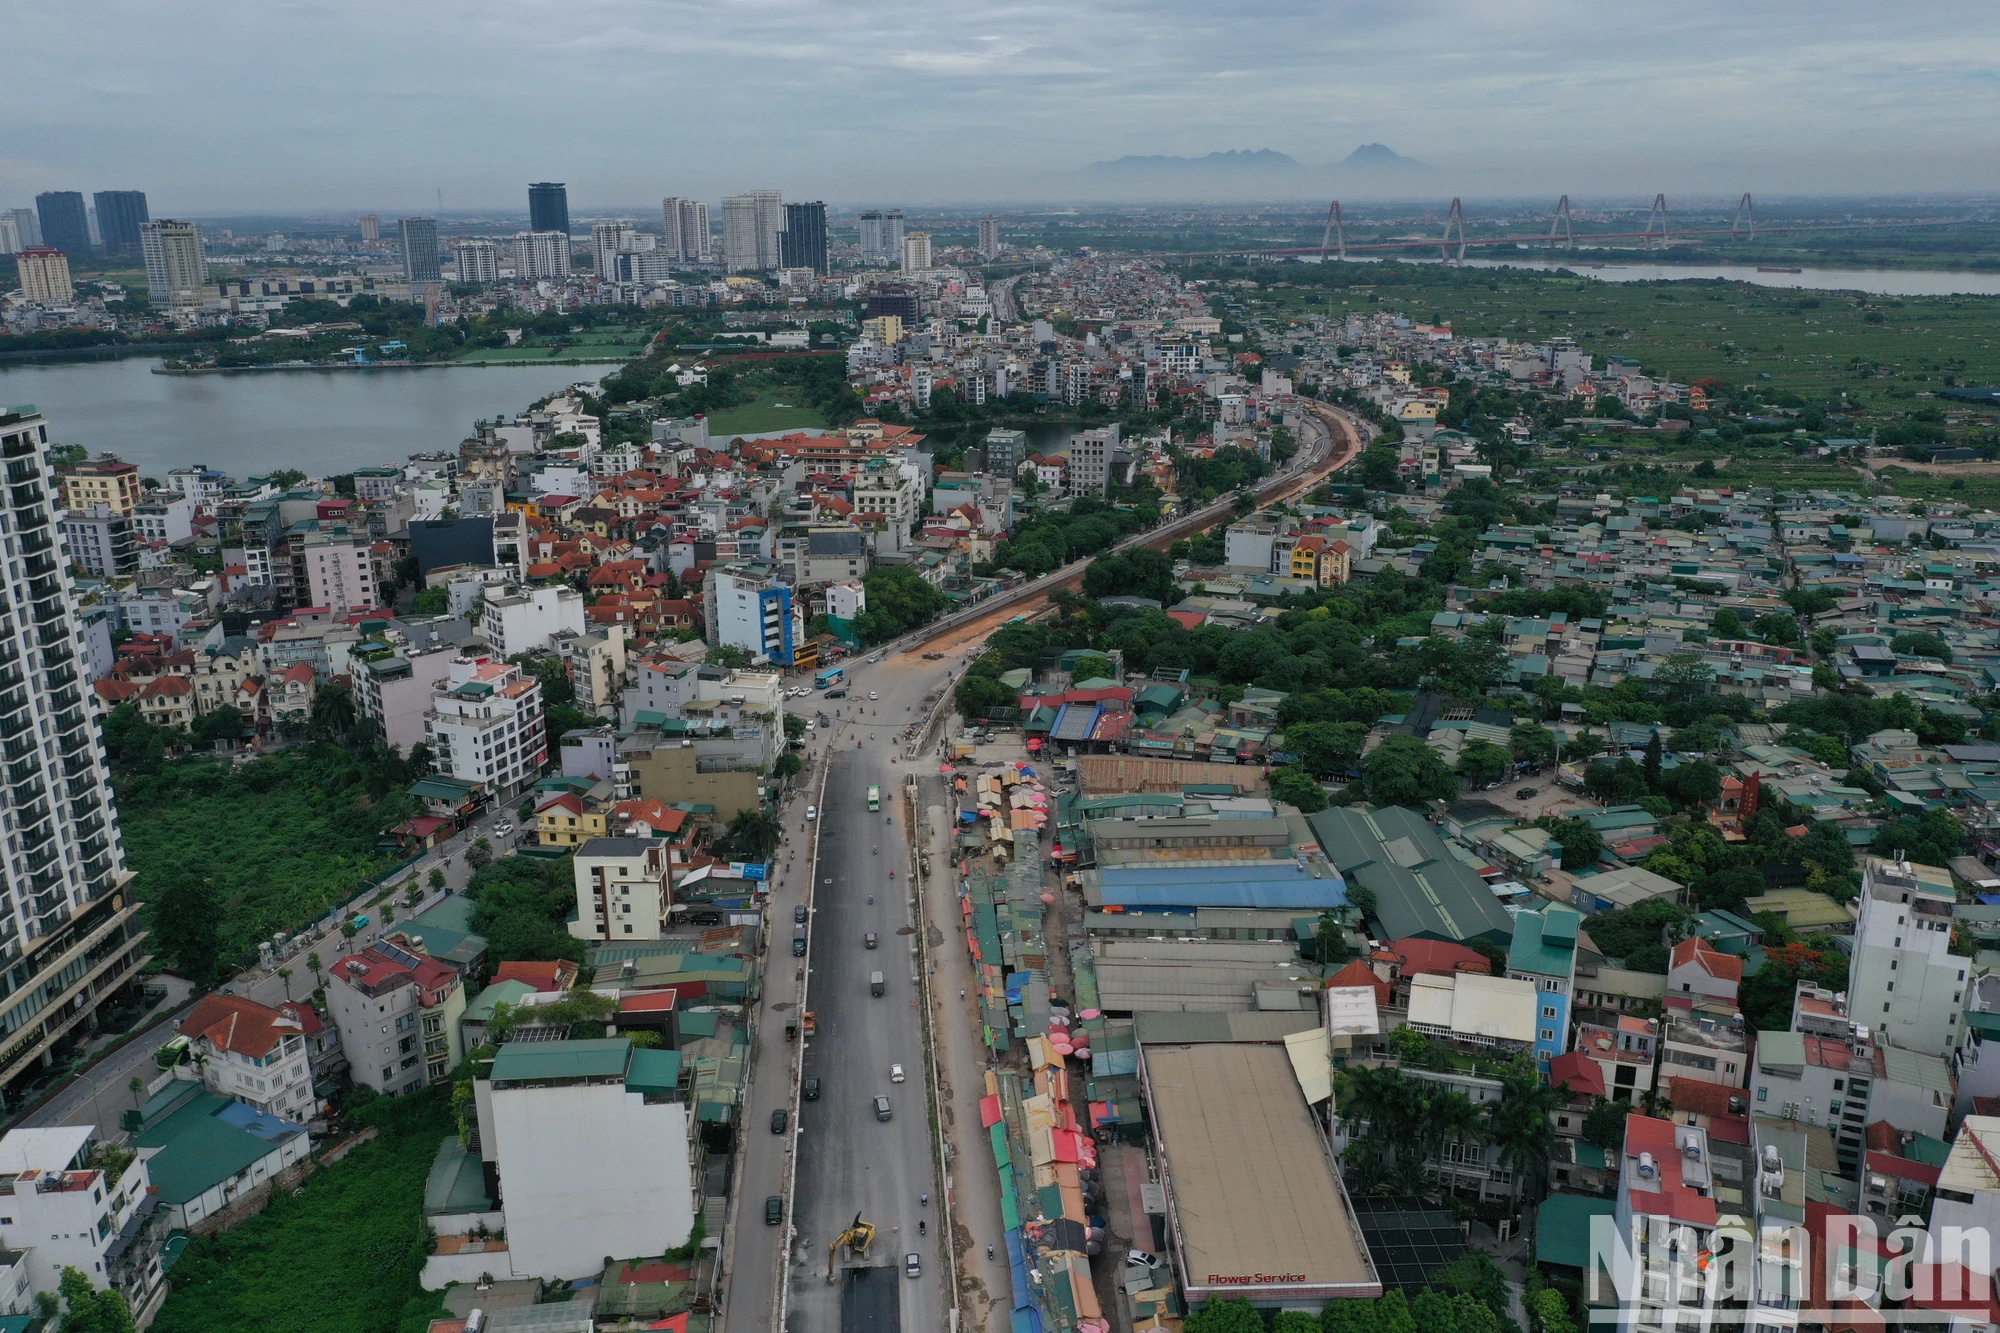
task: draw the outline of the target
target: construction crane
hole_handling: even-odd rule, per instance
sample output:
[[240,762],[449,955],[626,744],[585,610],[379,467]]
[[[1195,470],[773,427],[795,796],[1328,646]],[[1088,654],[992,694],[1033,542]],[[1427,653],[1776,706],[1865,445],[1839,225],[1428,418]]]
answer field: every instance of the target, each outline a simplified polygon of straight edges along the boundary
[[852,1224],[835,1238],[829,1248],[827,1280],[831,1284],[839,1280],[836,1265],[839,1250],[844,1245],[848,1247],[851,1257],[857,1260],[864,1258],[876,1235],[875,1224],[863,1220],[858,1211]]

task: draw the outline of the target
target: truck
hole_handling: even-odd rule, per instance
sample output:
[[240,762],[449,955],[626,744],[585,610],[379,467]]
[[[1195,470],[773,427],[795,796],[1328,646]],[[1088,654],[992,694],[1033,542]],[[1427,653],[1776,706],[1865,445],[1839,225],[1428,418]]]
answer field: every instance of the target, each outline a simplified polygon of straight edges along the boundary
[[869,980],[870,992],[872,996],[879,997],[885,993],[885,974],[879,970],[870,973]]
[[870,812],[879,812],[881,808],[881,788],[877,785],[870,785],[867,789],[867,807]]

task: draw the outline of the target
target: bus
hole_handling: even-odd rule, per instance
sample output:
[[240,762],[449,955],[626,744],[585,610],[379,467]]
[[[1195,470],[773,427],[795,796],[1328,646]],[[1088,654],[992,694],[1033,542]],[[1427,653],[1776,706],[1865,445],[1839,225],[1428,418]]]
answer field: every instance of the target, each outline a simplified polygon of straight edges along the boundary
[[879,786],[872,785],[867,788],[867,804],[869,812],[879,812],[881,805],[881,791]]
[[817,673],[814,679],[815,687],[822,690],[839,683],[845,679],[844,668],[837,666],[828,668]]

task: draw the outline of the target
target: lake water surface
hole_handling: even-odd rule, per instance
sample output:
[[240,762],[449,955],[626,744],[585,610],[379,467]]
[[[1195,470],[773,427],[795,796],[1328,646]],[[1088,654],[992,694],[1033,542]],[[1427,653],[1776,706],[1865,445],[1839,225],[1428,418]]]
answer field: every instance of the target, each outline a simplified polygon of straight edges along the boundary
[[517,414],[531,403],[573,382],[596,382],[611,366],[507,366],[345,371],[298,371],[176,376],[152,374],[158,357],[135,357],[122,360],[0,366],[0,405],[34,404],[48,419],[52,441],[115,453],[155,478],[171,467],[201,463],[241,478],[281,468],[296,468],[316,477],[348,472],[359,466],[400,463],[413,453],[455,449],[478,419]]
[[[1607,262],[1601,265],[1525,258],[1500,260],[1467,258],[1464,268],[1514,268],[1550,271],[1566,268],[1580,276],[1615,282],[1712,280],[1718,278],[1777,288],[1862,292],[1877,295],[1918,296],[1967,295],[2000,295],[2000,273],[1978,273],[1943,270],[1865,270],[1805,268],[1798,272],[1765,272],[1752,265],[1692,265],[1637,262]],[[1377,263],[1385,261],[1370,257],[1354,257],[1345,263]],[[1411,258],[1400,262],[1440,264],[1438,259]],[[1305,262],[1322,262],[1310,256]]]

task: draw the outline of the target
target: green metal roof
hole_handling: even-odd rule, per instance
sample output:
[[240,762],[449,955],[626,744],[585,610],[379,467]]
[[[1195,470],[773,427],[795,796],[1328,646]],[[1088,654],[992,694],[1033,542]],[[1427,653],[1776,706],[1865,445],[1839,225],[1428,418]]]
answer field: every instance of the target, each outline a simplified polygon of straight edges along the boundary
[[217,1113],[231,1105],[231,1099],[203,1091],[132,1138],[133,1147],[159,1149],[147,1161],[149,1177],[162,1202],[172,1206],[187,1203],[277,1151],[279,1145],[217,1118]]
[[[1551,922],[1548,915],[1560,911],[1575,911],[1552,904],[1542,912],[1523,912],[1514,918],[1515,931],[1510,945],[1507,965],[1510,972],[1519,971],[1539,976],[1568,977],[1572,975],[1574,964],[1574,923]],[[1564,924],[1568,925],[1569,937],[1566,942],[1558,934]],[[1550,930],[1551,924],[1557,926],[1557,933]]]
[[479,784],[470,781],[447,776],[434,775],[420,780],[409,788],[410,794],[422,798],[445,800],[461,800]]
[[1477,874],[1449,854],[1433,828],[1418,813],[1399,807],[1353,806],[1327,809],[1306,818],[1318,842],[1349,887],[1358,884],[1376,894],[1377,914],[1388,940],[1416,937],[1460,942],[1482,936],[1501,942],[1511,941],[1515,924]]
[[615,1037],[547,1042],[510,1042],[501,1047],[495,1059],[491,1076],[496,1081],[541,1081],[567,1079],[608,1078],[625,1074],[631,1059],[632,1051],[630,1038]]
[[677,1051],[643,1048],[632,1051],[630,1065],[626,1075],[626,1089],[633,1092],[672,1091],[678,1087],[681,1065],[681,1054]]
[[484,988],[467,1007],[460,1021],[483,1022],[490,1021],[497,1006],[502,1003],[513,1005],[518,1004],[524,995],[535,993],[536,987],[529,982],[518,980],[507,980]]
[[1617,1205],[1614,1199],[1557,1192],[1539,1206],[1534,1250],[1538,1261],[1586,1271],[1590,1264],[1590,1231],[1592,1219],[1598,1216],[1614,1217]]
[[486,1189],[481,1159],[464,1148],[457,1135],[444,1136],[428,1177],[425,1190],[424,1209],[427,1216],[490,1211],[494,1205]]

